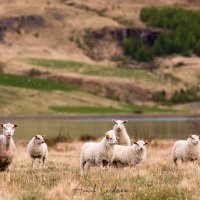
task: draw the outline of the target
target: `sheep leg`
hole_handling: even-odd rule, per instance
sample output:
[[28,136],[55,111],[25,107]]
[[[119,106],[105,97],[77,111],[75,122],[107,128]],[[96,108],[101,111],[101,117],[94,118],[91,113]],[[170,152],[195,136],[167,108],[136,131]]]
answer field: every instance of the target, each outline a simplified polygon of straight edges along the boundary
[[41,169],[42,160],[43,159],[39,158],[39,166]]
[[32,158],[32,168],[34,168],[34,162],[35,160],[32,156],[31,160]]
[[173,161],[176,166],[177,164],[177,158],[173,158]]
[[81,176],[85,175],[84,174],[84,167],[86,163],[86,161],[81,161],[80,166]]
[[88,161],[87,170],[87,174],[89,172],[91,165]]
[[42,160],[43,162],[43,167],[45,167],[45,158],[44,156]]
[[10,179],[10,165],[6,170],[7,174],[6,179],[9,183]]
[[109,161],[106,166],[106,170],[108,170],[110,166],[110,165]]
[[98,165],[100,170],[103,170],[103,163],[101,162],[100,161]]

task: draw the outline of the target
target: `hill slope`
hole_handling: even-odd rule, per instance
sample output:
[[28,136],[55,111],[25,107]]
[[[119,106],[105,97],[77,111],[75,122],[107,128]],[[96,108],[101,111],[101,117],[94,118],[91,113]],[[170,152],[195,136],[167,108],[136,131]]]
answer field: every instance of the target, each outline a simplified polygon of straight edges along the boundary
[[[200,59],[196,57],[189,58],[175,57],[164,59],[157,58],[154,63],[146,64],[142,63],[134,65],[134,69],[127,69],[122,65],[118,66],[119,63],[117,59],[123,60],[122,50],[118,42],[110,38],[103,37],[98,43],[94,40],[96,55],[101,54],[103,59],[98,59],[93,58],[85,44],[84,38],[87,33],[94,31],[99,34],[101,29],[105,27],[109,27],[114,30],[118,28],[123,28],[129,26],[140,28],[146,28],[145,24],[139,20],[139,15],[141,7],[155,5],[159,7],[170,6],[192,7],[193,5],[184,0],[159,1],[155,0],[130,1],[122,2],[118,0],[112,0],[108,2],[87,0],[85,1],[49,0],[38,3],[33,0],[13,0],[8,2],[0,1],[1,6],[0,11],[1,26],[0,31],[0,48],[1,56],[0,63],[1,71],[8,73],[29,76],[33,76],[44,79],[81,88],[82,91],[74,91],[70,92],[56,91],[51,91],[51,99],[48,98],[50,92],[34,90],[14,88],[3,86],[2,91],[2,99],[6,99],[13,89],[19,100],[18,104],[13,101],[9,102],[9,108],[3,109],[3,115],[38,114],[56,114],[55,110],[50,109],[51,106],[101,106],[109,107],[111,105],[116,109],[124,109],[124,104],[156,106],[160,106],[160,103],[152,102],[152,94],[158,91],[165,90],[170,98],[176,89],[177,90],[198,85],[200,74],[198,67]],[[177,109],[192,109],[191,104],[182,106],[173,106]],[[151,69],[151,66],[160,68],[153,71],[143,70],[144,68]],[[27,110],[19,109],[22,104],[27,104]],[[183,67],[174,67],[181,62]],[[30,98],[25,98],[26,94],[29,94]],[[125,113],[130,111],[125,109]],[[4,105],[2,100],[1,107]],[[194,107],[195,112],[198,110]]]

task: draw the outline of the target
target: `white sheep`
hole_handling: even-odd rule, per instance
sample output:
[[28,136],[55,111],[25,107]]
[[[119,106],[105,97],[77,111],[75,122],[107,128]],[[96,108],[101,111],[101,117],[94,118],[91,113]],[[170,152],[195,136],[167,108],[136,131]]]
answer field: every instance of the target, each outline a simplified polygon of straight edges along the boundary
[[146,145],[149,143],[147,142],[142,141],[144,140],[140,140],[136,142],[135,141],[133,145],[129,146],[115,145],[114,150],[114,154],[113,165],[117,167],[120,166],[130,166],[132,169],[136,165],[145,160],[146,158]]
[[41,167],[41,160],[43,163],[43,167],[45,164],[45,160],[47,159],[48,155],[48,150],[47,145],[44,140],[44,134],[43,136],[41,135],[37,135],[33,137],[28,144],[28,148],[27,146],[28,152],[32,160],[32,168],[34,167],[34,163],[35,159],[39,159],[39,164],[40,164],[39,166]]
[[114,145],[118,144],[117,143],[117,140],[115,134],[113,130],[112,130],[105,133],[105,137],[100,141],[102,142],[95,143],[97,142],[92,142],[86,143],[82,146],[81,150],[80,159],[80,164],[81,176],[84,175],[84,167],[87,162],[88,166],[88,171],[90,168],[90,166],[96,165],[101,169],[103,169],[103,162],[105,161],[107,164],[106,168],[108,169],[111,162],[112,162],[113,158],[113,151]]
[[182,163],[190,161],[197,161],[199,159],[200,153],[200,144],[199,142],[200,136],[194,135],[190,135],[188,139],[186,140],[180,140],[176,142],[175,143],[172,149],[171,156],[171,158],[175,165],[176,163],[177,165],[177,160],[179,160],[180,159]]
[[8,171],[9,173],[7,178],[10,180],[10,166],[12,162],[15,155],[15,151],[16,149],[15,144],[13,138],[15,129],[18,125],[16,124],[12,124],[8,123],[6,124],[1,124],[1,126],[3,129],[3,133],[4,134],[0,135],[0,171]]
[[114,120],[113,118],[112,122],[116,125],[114,125],[113,130],[114,130],[116,135],[118,138],[118,143],[119,145],[130,146],[131,144],[130,138],[128,134],[124,125],[124,124],[128,122],[126,119],[125,121],[119,120]]

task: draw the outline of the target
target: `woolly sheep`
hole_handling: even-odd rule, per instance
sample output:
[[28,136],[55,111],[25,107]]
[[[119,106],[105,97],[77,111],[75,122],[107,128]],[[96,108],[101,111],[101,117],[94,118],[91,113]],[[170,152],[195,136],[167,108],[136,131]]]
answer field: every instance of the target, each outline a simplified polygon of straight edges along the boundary
[[114,130],[116,135],[119,139],[118,138],[118,143],[119,145],[130,146],[131,144],[130,137],[128,136],[125,126],[123,125],[129,121],[125,120],[126,121],[118,120],[114,120],[113,118],[112,122],[116,125],[114,125],[113,130]]
[[3,129],[3,133],[4,134],[0,135],[0,171],[8,171],[8,175],[7,179],[10,180],[10,166],[12,162],[15,155],[15,151],[16,149],[15,144],[13,139],[15,128],[19,125],[15,124],[12,124],[8,123],[6,124],[1,124],[1,126]]
[[47,145],[44,140],[44,134],[43,136],[41,135],[37,135],[33,137],[28,144],[28,148],[27,146],[28,152],[32,160],[32,168],[34,167],[34,163],[35,159],[39,158],[39,164],[40,164],[39,166],[41,167],[41,160],[43,163],[43,167],[45,164],[45,160],[47,159],[48,155],[48,150]]
[[188,139],[186,140],[180,140],[176,142],[175,143],[172,149],[171,156],[171,158],[175,165],[176,163],[177,165],[177,160],[179,160],[180,159],[182,163],[185,162],[191,161],[195,161],[199,159],[200,153],[200,146],[199,142],[200,136],[194,135],[190,135]]
[[136,165],[145,160],[146,158],[146,145],[149,143],[142,140],[138,140],[137,142],[134,142],[134,144],[130,146],[128,146],[116,145],[114,148],[114,157],[113,162],[114,166],[130,166],[132,169]]
[[84,167],[87,162],[88,166],[87,168],[89,172],[90,166],[96,165],[101,169],[103,169],[103,161],[106,161],[107,165],[106,168],[108,169],[111,162],[112,162],[113,158],[113,151],[114,145],[118,144],[117,143],[117,140],[115,134],[113,130],[112,130],[105,133],[105,137],[100,141],[102,142],[95,143],[97,142],[92,142],[86,143],[82,146],[81,150],[80,159],[80,166],[81,176],[84,175]]

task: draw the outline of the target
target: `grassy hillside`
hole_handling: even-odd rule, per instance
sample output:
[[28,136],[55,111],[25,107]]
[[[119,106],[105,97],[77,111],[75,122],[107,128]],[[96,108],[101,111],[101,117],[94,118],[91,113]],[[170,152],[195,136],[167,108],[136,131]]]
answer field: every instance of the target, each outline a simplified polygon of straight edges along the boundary
[[[193,6],[184,1],[175,0],[167,1],[146,0],[130,2],[123,2],[116,0],[112,0],[108,2],[87,0],[85,1],[77,0],[72,2],[55,0],[56,1],[43,1],[39,3],[32,0],[10,1],[2,1],[0,11],[0,19],[4,25],[8,25],[4,30],[1,36],[0,51],[1,51],[0,68],[1,72],[0,77],[0,86],[2,90],[0,106],[4,116],[13,115],[63,114],[108,113],[131,114],[138,111],[143,113],[164,112],[173,112],[174,109],[180,112],[183,110],[190,110],[190,112],[198,112],[198,109],[193,108],[191,104],[177,105],[172,104],[170,106],[159,101],[154,101],[153,95],[165,90],[167,100],[171,98],[175,92],[196,87],[197,94],[199,93],[198,86],[200,74],[199,66],[200,60],[196,57],[188,58],[178,57],[156,58],[154,62],[144,63],[137,63],[133,65],[130,60],[130,65],[124,65],[124,59],[121,46],[115,41],[104,40],[97,46],[101,49],[100,53],[107,56],[100,60],[94,60],[85,48],[84,37],[86,33],[99,30],[104,27],[111,27],[114,29],[120,27],[138,27],[142,28],[146,27],[145,23],[140,20],[140,12],[143,7],[155,5],[158,7],[173,6],[179,6],[185,8],[186,5],[193,10]],[[31,21],[32,25],[30,27],[30,21],[27,22],[27,16],[33,16],[29,19],[40,19]],[[178,68],[174,67],[182,61],[183,67]],[[104,107],[101,111],[100,112],[100,107]],[[120,63],[114,59],[120,60]]]
[[27,77],[19,75],[15,75],[0,73],[0,100],[0,107],[2,116],[30,115],[53,115],[57,114],[61,115],[65,114],[131,114],[135,111],[140,110],[145,113],[154,112],[160,113],[161,112],[173,112],[173,109],[162,109],[156,108],[152,110],[147,106],[138,107],[138,106],[132,107],[118,101],[108,99],[99,97],[85,92],[78,88],[75,88],[60,84],[48,81],[35,78]]

